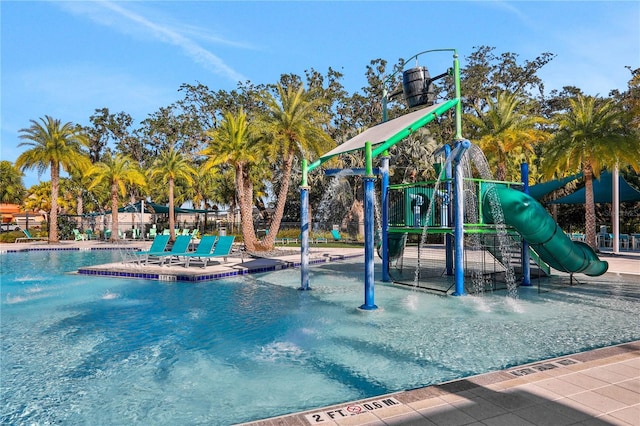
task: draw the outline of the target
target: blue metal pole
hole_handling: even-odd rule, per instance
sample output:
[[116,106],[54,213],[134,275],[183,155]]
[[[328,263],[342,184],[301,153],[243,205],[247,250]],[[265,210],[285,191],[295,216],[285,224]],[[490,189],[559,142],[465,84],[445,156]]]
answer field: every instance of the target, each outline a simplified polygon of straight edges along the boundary
[[388,193],[389,179],[389,156],[387,155],[381,157],[381,165],[380,169],[382,177],[381,178],[381,238],[382,260],[382,281],[387,282],[391,281],[389,270],[390,266],[388,248],[388,233],[389,225],[388,221],[389,211]]
[[303,158],[302,163],[303,174],[302,183],[300,187],[301,195],[301,239],[301,286],[298,290],[310,290],[309,283],[309,213],[309,188],[307,185],[307,162]]
[[[522,266],[522,270],[523,276],[521,286],[531,286],[530,271],[530,259],[529,246],[526,240],[523,239],[522,244],[522,252],[521,256]],[[521,163],[521,177],[523,184],[523,191],[525,194],[529,194],[529,172],[528,163]]]
[[455,287],[454,296],[459,296],[466,295],[464,284],[464,187],[464,172],[461,163],[462,156],[466,150],[470,145],[469,141],[466,140],[462,141],[456,141],[454,149],[458,151],[453,159],[454,165],[454,193],[455,213],[454,234],[455,256],[455,264],[454,279]]
[[378,308],[374,302],[374,207],[374,187],[375,177],[372,173],[372,166],[371,143],[367,141],[365,145],[366,174],[363,179],[364,185],[365,243],[365,297],[364,304],[358,307],[363,310],[374,310]]

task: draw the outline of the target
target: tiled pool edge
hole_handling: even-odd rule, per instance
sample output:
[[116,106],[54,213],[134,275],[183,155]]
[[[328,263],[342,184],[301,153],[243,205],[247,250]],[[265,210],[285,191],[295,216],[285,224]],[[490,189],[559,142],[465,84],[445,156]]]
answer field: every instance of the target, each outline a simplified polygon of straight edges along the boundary
[[17,253],[36,251],[40,252],[41,251],[105,251],[124,250],[120,247],[23,247],[25,248],[11,249],[1,249],[0,254]]
[[[419,388],[405,390],[360,400],[342,403],[274,417],[236,424],[240,426],[307,426],[312,424],[345,425],[367,425],[400,424],[391,420],[391,416],[385,421],[386,416],[377,416],[378,412],[387,412],[395,410],[420,411],[417,406],[430,406],[428,401],[442,396],[464,394],[479,388],[506,389],[513,388],[526,383],[532,379],[527,375],[518,377],[511,374],[515,371],[552,362],[557,363],[566,359],[578,363],[564,365],[568,372],[575,372],[596,367],[600,364],[613,361],[618,358],[627,358],[640,357],[640,339],[610,346],[603,347],[513,367],[503,370],[494,371]],[[345,416],[346,423],[332,417],[330,413],[346,413],[351,407],[364,407],[360,414],[371,414],[375,412],[375,416],[364,415],[361,422],[350,414]],[[539,370],[531,377],[540,380],[547,378],[545,370]],[[416,425],[421,423],[408,422]],[[328,413],[330,418],[324,415]]]

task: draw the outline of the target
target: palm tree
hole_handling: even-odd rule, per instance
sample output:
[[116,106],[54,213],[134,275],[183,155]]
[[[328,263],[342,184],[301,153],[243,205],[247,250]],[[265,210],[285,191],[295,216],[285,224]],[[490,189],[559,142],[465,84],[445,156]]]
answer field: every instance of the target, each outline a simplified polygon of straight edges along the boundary
[[40,176],[46,169],[50,169],[51,177],[51,211],[49,217],[49,243],[54,243],[59,241],[57,229],[58,200],[60,173],[61,169],[67,171],[74,169],[82,171],[87,169],[91,164],[83,148],[89,144],[87,138],[80,128],[69,122],[63,124],[58,120],[48,116],[40,119],[41,123],[31,120],[31,126],[20,130],[20,139],[25,140],[17,146],[30,146],[30,149],[20,154],[15,163],[22,171],[35,168]]
[[0,202],[5,203],[20,203],[26,191],[22,179],[23,173],[14,166],[10,161],[2,160],[0,163],[0,181],[2,184],[0,187]]
[[196,172],[187,158],[175,149],[175,145],[161,152],[153,163],[148,173],[151,180],[159,181],[168,186],[169,213],[170,240],[175,241],[175,213],[174,208],[175,204],[174,189],[177,182],[184,182],[188,184],[192,183]]
[[50,197],[51,191],[51,181],[45,181],[32,186],[27,190],[27,194],[23,201],[23,204],[26,211],[32,211],[45,217],[46,222],[50,224],[50,221],[47,212],[51,211],[51,201]]
[[266,112],[260,117],[256,125],[260,133],[264,138],[271,157],[275,163],[277,158],[282,160],[281,181],[272,222],[268,233],[264,240],[264,249],[272,249],[283,215],[291,177],[294,159],[308,157],[312,155],[317,156],[325,149],[329,150],[334,142],[324,130],[322,126],[328,124],[328,117],[323,107],[325,101],[319,98],[313,98],[309,92],[305,92],[303,87],[295,88],[289,85],[286,89],[279,83],[276,88],[277,98],[268,92],[263,100],[267,108]]
[[112,156],[111,153],[107,153],[101,162],[96,163],[87,171],[86,175],[94,178],[88,187],[88,191],[100,185],[108,186],[110,188],[112,221],[111,226],[111,233],[110,240],[114,241],[118,239],[118,218],[119,196],[125,196],[127,193],[127,186],[136,185],[144,187],[146,184],[145,176],[139,169],[136,162],[127,155],[119,154]]
[[264,159],[264,151],[260,141],[253,136],[252,129],[242,108],[237,114],[225,113],[219,127],[208,131],[210,138],[209,145],[200,153],[208,157],[204,166],[207,171],[216,166],[226,164],[232,167],[235,171],[236,194],[240,209],[243,240],[248,251],[254,251],[260,247],[257,241],[253,224],[253,182],[251,178],[251,168]]
[[496,166],[496,178],[501,181],[506,179],[509,160],[522,153],[526,155],[533,154],[535,144],[548,140],[550,135],[539,127],[547,121],[543,118],[532,114],[522,98],[517,93],[499,92],[495,100],[487,99],[488,109],[478,115],[470,115],[466,117],[475,128],[475,135],[478,139],[478,144],[485,154]]
[[598,176],[604,168],[631,166],[636,171],[640,170],[640,143],[637,138],[627,132],[624,123],[624,113],[612,99],[604,100],[589,96],[579,95],[574,99],[569,100],[570,109],[556,117],[558,130],[544,155],[543,172],[548,179],[556,173],[573,173],[582,170],[585,182],[585,222],[586,242],[596,250],[596,222],[593,186],[593,178]]
[[[203,208],[205,210],[204,217],[204,226],[206,229],[207,221],[207,212],[211,206],[212,199],[207,195],[215,192],[215,179],[216,175],[210,173],[203,167],[197,167],[195,169],[195,173],[193,177],[193,183],[186,189],[186,196],[190,198],[195,209]],[[198,220],[199,223],[199,216],[197,216]]]

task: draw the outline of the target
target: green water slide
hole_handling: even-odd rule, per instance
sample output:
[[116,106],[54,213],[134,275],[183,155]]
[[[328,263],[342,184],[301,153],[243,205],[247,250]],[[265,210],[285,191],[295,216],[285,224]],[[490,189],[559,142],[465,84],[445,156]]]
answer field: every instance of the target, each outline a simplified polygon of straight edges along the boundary
[[604,274],[608,268],[608,262],[600,260],[591,247],[584,243],[577,241],[572,241],[562,230],[540,203],[533,198],[523,192],[502,186],[491,186],[484,194],[482,205],[485,223],[493,223],[491,208],[492,199],[497,199],[502,206],[505,224],[515,228],[542,260],[558,271],[573,273],[581,273],[591,276],[598,276]]

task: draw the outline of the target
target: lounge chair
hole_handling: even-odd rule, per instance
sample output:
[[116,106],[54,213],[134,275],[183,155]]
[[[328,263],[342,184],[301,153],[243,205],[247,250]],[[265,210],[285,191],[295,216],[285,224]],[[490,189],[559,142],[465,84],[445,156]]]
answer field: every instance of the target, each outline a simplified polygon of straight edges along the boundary
[[75,241],[84,241],[86,236],[77,229],[73,229],[73,233],[74,235]]
[[153,253],[154,252],[148,253],[145,261],[145,265],[151,263],[151,258],[156,258],[159,265],[163,265],[166,259],[168,260],[170,266],[171,258],[181,256],[187,253],[191,242],[191,236],[183,236],[181,235],[176,237],[176,239],[170,251],[161,251]]
[[213,252],[205,255],[203,254],[198,256],[186,256],[185,267],[189,267],[191,261],[193,257],[195,257],[201,262],[203,268],[207,266],[209,259],[213,259],[222,257],[225,263],[227,262],[227,258],[231,252],[232,247],[235,237],[236,236],[219,236],[214,248]]
[[169,241],[170,236],[161,235],[157,235],[154,239],[148,251],[140,251],[132,253],[138,258],[136,259],[139,263],[143,260],[146,262],[150,253],[164,252]]
[[48,239],[49,238],[39,237],[33,237],[27,229],[20,229],[24,232],[25,237],[16,238],[15,243],[17,243],[23,241],[47,241]]
[[311,242],[320,243],[328,243],[328,241],[326,237],[317,237],[314,239],[309,239],[313,241]]
[[189,261],[188,258],[199,258],[210,255],[218,237],[214,236],[203,236],[197,246],[195,251],[186,253],[180,256],[184,260],[175,264],[183,263],[186,266]]
[[335,241],[337,242],[342,240],[342,236],[341,236],[339,231],[337,230],[332,230],[331,233],[334,240]]

